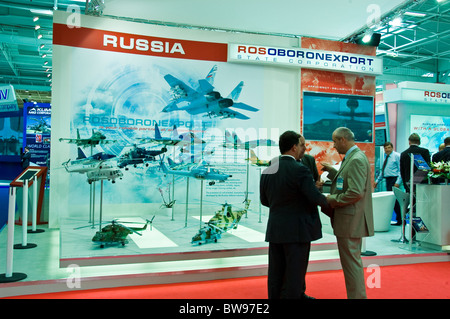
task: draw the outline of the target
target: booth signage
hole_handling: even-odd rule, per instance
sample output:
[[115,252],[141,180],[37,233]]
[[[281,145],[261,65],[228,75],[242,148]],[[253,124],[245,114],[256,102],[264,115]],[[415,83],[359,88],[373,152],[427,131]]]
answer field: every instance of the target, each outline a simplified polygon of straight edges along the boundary
[[327,51],[298,48],[286,48],[239,44],[228,44],[228,62],[235,62],[272,63],[280,65],[285,65],[297,67],[318,69],[341,72],[346,72],[375,75],[382,75],[382,59],[372,56],[361,55],[342,52]]
[[15,94],[14,89],[12,85],[7,85],[5,86],[0,86],[0,112],[10,112],[17,111],[19,110]]
[[420,103],[443,104],[450,104],[450,92],[446,92],[434,90],[423,90],[407,88],[395,88],[397,89],[388,90],[384,92],[385,102],[390,103],[402,103],[406,102],[411,103]]

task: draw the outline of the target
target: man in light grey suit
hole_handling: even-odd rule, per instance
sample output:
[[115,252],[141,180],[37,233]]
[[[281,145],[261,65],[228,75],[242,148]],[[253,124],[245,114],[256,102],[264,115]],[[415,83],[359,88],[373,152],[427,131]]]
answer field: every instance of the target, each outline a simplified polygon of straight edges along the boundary
[[349,128],[341,127],[335,130],[332,135],[334,146],[339,154],[345,155],[339,170],[334,169],[329,163],[322,163],[324,171],[328,171],[328,177],[333,181],[327,201],[334,210],[331,222],[337,241],[340,258],[344,274],[348,299],[355,299],[366,298],[366,292],[363,266],[360,253],[361,253],[362,237],[373,236],[374,230],[372,204],[372,189],[370,164],[365,154],[355,145],[353,132]]

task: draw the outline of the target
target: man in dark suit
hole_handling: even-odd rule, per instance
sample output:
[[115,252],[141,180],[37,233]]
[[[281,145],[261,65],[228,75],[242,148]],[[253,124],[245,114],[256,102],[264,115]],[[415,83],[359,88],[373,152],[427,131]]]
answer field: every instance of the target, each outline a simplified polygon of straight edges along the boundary
[[446,162],[450,161],[450,136],[449,136],[444,139],[444,145],[445,145],[444,149],[438,152],[432,156],[432,161],[436,163],[437,162],[443,161]]
[[27,168],[30,164],[31,154],[28,147],[26,147],[25,146],[24,151],[21,155],[21,161],[22,167],[23,169]]
[[309,257],[311,242],[322,237],[320,218],[317,209],[317,205],[322,206],[325,210],[328,206],[325,196],[321,194],[315,185],[313,178],[309,169],[298,161],[303,155],[305,151],[305,139],[298,133],[291,131],[287,131],[280,136],[279,145],[281,156],[271,161],[271,165],[263,171],[260,183],[260,195],[261,203],[269,208],[269,216],[266,233],[266,240],[269,244],[268,295],[269,299],[288,298],[310,298],[305,293],[305,278]]
[[[416,133],[412,133],[408,139],[410,147],[401,153],[400,158],[400,172],[401,176],[406,192],[410,193],[410,188],[409,186],[411,170],[410,171],[411,163],[411,158],[410,154],[420,154],[427,163],[430,164],[430,153],[428,149],[420,147],[420,136]],[[414,173],[418,170],[414,165]]]

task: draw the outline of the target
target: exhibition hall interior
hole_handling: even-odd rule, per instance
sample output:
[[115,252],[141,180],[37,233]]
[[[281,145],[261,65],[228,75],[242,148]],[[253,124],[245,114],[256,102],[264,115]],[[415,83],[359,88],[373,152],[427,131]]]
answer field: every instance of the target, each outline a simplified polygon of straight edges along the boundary
[[[356,145],[366,154],[371,170],[374,235],[363,239],[361,253],[364,267],[440,263],[450,264],[450,157],[433,156],[450,148],[450,94],[450,0],[282,1],[275,6],[268,1],[90,0],[0,0],[0,298],[70,291],[79,280],[83,289],[165,284],[267,276],[269,245],[264,238],[270,209],[260,203],[260,179],[280,155],[279,136],[288,129],[300,133],[306,140],[306,153],[314,158],[320,192],[329,195],[331,182],[320,163],[328,163],[339,170],[343,157],[335,148],[331,135],[337,127],[347,127],[353,131]],[[320,212],[323,237],[311,243],[308,274],[342,269],[330,217]],[[409,147],[411,134],[420,136],[420,146],[428,150],[426,155],[407,156],[405,164],[398,160]],[[397,176],[405,168],[407,180],[394,179],[386,165],[388,157],[397,159]]]

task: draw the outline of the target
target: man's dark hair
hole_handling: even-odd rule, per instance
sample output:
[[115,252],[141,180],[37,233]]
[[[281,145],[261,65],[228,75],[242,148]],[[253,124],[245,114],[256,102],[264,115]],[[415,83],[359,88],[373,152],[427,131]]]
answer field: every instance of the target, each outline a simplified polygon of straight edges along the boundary
[[417,133],[413,133],[409,136],[408,140],[412,143],[418,145],[420,145],[420,137]]
[[450,145],[450,136],[446,137],[444,140],[444,144],[447,145],[445,146]]
[[390,142],[388,141],[384,143],[383,147],[389,146],[393,147],[393,144]]
[[293,146],[298,144],[299,143],[299,139],[301,135],[293,131],[286,131],[280,136],[279,141],[279,145],[280,153],[283,154],[290,150]]

